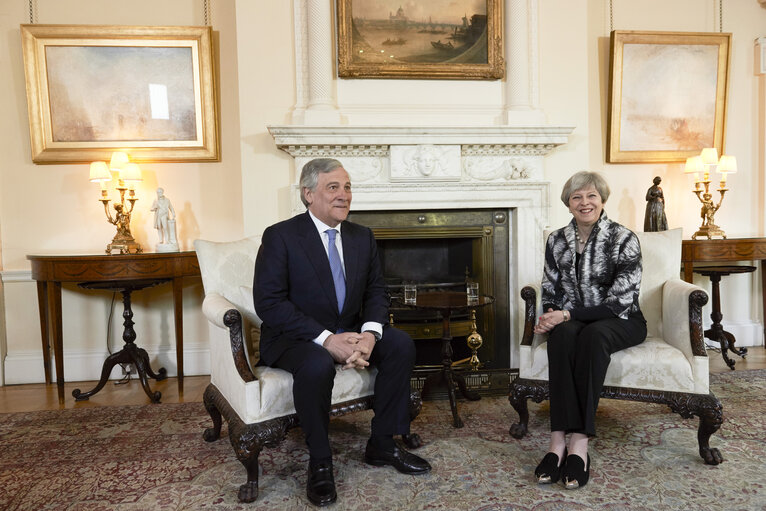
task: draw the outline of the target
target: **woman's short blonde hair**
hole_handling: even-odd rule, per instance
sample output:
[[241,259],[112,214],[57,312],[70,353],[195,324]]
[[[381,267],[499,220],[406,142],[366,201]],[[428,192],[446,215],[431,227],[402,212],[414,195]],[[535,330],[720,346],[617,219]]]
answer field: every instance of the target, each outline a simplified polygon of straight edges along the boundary
[[605,204],[610,194],[610,189],[605,179],[599,173],[590,171],[580,171],[571,176],[566,182],[562,190],[561,199],[565,206],[569,207],[569,198],[575,192],[593,185],[601,197],[602,202]]

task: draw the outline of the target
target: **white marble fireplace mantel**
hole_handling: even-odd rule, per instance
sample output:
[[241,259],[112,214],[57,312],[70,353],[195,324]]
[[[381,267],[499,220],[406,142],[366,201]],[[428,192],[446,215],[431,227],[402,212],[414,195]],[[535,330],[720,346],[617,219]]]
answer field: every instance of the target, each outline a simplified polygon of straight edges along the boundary
[[[291,125],[268,127],[277,147],[295,158],[294,188],[292,209],[294,214],[303,212],[298,183],[302,166],[313,158],[326,157],[340,159],[351,178],[353,191],[353,211],[494,209],[501,213],[497,217],[509,222],[510,244],[510,332],[516,333],[523,318],[517,304],[518,290],[523,285],[539,281],[543,262],[543,231],[548,224],[550,183],[544,179],[543,157],[559,146],[567,143],[572,127],[544,126],[360,126],[338,125],[330,126]],[[512,345],[510,367],[517,367],[518,345]]]
[[283,126],[270,126],[269,131],[273,136],[278,147],[289,152],[290,146],[334,145],[353,145],[376,144],[380,145],[433,144],[485,145],[502,145],[511,149],[529,145],[537,146],[546,153],[555,147],[566,143],[574,127],[524,126],[438,126],[434,127],[418,126],[328,126],[287,125]]

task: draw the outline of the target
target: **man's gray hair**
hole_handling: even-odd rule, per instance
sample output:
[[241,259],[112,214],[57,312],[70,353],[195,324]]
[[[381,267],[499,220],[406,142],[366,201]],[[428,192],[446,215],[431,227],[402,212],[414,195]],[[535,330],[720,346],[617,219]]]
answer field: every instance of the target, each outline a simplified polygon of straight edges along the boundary
[[321,173],[328,173],[338,168],[344,167],[341,162],[335,159],[327,158],[317,158],[308,162],[303,166],[299,183],[300,187],[300,195],[302,203],[308,208],[309,205],[304,195],[304,189],[308,189],[313,192],[316,188],[318,181],[318,175]]
[[580,171],[571,176],[564,185],[561,195],[561,201],[569,208],[569,201],[571,194],[588,186],[593,185],[601,197],[602,202],[605,204],[610,194],[610,189],[605,179],[599,173],[590,171]]

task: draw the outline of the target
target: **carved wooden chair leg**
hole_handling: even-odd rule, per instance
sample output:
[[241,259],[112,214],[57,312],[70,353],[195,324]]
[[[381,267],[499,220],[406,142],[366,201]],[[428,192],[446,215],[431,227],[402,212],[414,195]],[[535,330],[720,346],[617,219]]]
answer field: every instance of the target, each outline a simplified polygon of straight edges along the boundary
[[716,432],[720,427],[723,421],[722,406],[719,400],[711,393],[700,408],[698,413],[700,420],[698,431],[698,435],[699,452],[706,465],[718,465],[724,461],[719,449],[709,447],[709,440],[712,434]]
[[509,402],[519,415],[519,422],[511,425],[509,432],[513,438],[520,439],[524,437],[528,431],[528,422],[529,418],[527,398],[529,397],[522,391],[521,387],[512,384],[509,396]]
[[[421,394],[416,391],[410,393],[409,407],[410,419],[411,423],[418,416],[422,408],[422,401]],[[423,444],[421,437],[416,433],[411,433],[409,434],[402,435],[402,441],[408,448],[415,449],[421,447]]]
[[204,405],[213,422],[213,427],[205,429],[203,433],[203,439],[208,442],[212,442],[218,440],[220,436],[222,424],[222,417],[220,412],[213,402],[213,392],[211,389],[212,386],[208,386],[204,394],[203,399]]
[[258,496],[258,479],[259,465],[258,461],[259,455],[265,443],[258,433],[258,427],[253,428],[245,425],[238,420],[236,425],[233,420],[228,422],[229,432],[229,438],[237,458],[245,468],[247,473],[247,481],[239,487],[238,498],[240,502],[247,503],[255,501]]

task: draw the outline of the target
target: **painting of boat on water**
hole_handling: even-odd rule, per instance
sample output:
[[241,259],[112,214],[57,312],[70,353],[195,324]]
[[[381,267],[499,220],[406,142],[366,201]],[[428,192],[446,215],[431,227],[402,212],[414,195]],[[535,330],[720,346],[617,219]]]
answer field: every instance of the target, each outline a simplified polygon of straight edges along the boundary
[[501,78],[503,74],[502,55],[502,0],[338,0],[339,32],[339,76],[346,77],[473,78],[484,79]]

